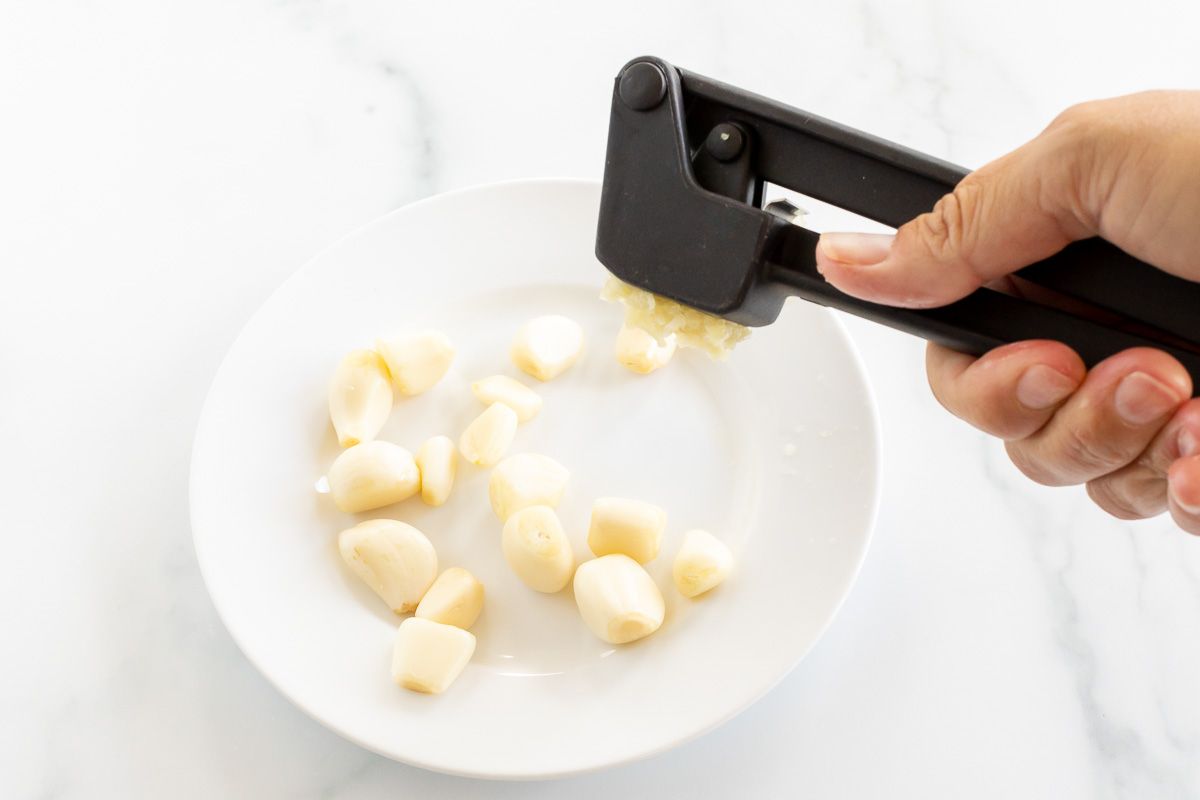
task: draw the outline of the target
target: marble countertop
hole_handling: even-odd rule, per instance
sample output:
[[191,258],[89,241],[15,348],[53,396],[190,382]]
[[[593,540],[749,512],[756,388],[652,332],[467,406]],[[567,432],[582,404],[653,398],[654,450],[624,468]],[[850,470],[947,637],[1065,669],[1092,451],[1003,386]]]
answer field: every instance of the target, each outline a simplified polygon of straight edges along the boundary
[[850,319],[880,401],[885,443],[883,506],[873,547],[853,594],[816,650],[766,699],[709,736],[652,760],[560,783],[492,784],[437,775],[375,757],[320,727],[278,695],[241,655],[217,619],[198,574],[187,521],[189,443],[208,383],[242,323],[290,271],[341,234],[405,202],[468,184],[522,176],[600,176],[612,75],[627,59],[646,52],[971,167],[1023,142],[1070,102],[1151,87],[1200,85],[1195,39],[1200,9],[1194,2],[822,3],[452,3],[214,0],[204,3],[45,1],[0,7],[0,453],[4,555],[0,560],[0,795],[9,798],[183,797],[334,798],[766,797],[1179,798],[1200,795],[1200,545],[1163,520],[1122,524],[1091,508],[1082,490],[1035,488],[1007,464],[1000,446],[944,415],[925,389],[920,342]]

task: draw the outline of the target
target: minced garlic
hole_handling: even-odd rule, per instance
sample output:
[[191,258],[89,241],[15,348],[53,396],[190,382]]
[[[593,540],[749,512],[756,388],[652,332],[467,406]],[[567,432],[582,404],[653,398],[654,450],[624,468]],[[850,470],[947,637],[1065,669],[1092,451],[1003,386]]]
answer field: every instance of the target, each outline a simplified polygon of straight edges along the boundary
[[647,331],[661,344],[665,344],[669,336],[674,334],[679,346],[700,349],[716,360],[725,360],[735,345],[749,336],[750,330],[744,326],[689,307],[672,300],[629,285],[611,275],[600,293],[601,299],[624,304],[626,311],[625,324]]

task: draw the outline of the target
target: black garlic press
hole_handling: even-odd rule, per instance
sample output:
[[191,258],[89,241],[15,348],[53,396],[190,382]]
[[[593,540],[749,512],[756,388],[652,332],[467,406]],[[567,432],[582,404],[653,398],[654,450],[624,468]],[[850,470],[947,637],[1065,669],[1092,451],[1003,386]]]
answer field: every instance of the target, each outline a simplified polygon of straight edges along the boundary
[[814,265],[818,234],[795,223],[795,207],[785,201],[764,205],[764,186],[772,183],[895,228],[929,210],[967,174],[967,170],[814,115],[673,66],[658,58],[643,56],[626,65],[615,80],[596,247],[597,258],[621,281],[748,326],[763,326],[775,321],[787,296],[794,295],[896,328],[967,353],[980,354],[1000,345],[1027,339],[1053,339],[1071,346],[1089,366],[1128,347],[1149,346],[1167,351],[1182,363],[1200,388],[1200,285],[1158,271],[1099,238],[1073,243],[1055,255],[1016,273],[1022,279],[1070,300],[1075,313],[985,288],[945,307],[917,310],[889,307],[846,296],[824,280]]

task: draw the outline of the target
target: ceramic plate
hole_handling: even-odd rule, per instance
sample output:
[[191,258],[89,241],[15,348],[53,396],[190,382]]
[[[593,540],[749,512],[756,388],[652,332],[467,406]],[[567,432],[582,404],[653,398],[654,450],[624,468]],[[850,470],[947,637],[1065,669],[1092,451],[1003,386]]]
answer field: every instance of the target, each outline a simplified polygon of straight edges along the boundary
[[[592,255],[600,187],[586,181],[540,180],[491,185],[437,196],[395,211],[344,239],[298,271],[257,312],[229,352],[212,385],[196,436],[191,475],[192,522],[199,563],[219,614],[245,654],[279,690],[314,718],[364,747],[409,764],[461,775],[506,778],[563,776],[641,758],[685,742],[737,714],[778,682],[816,642],[851,587],[867,547],[878,496],[877,424],[870,392],[851,343],[831,313],[800,302],[789,303],[778,323],[757,331],[723,364],[683,350],[667,368],[646,377],[628,372],[614,361],[613,344],[622,319],[619,309],[597,298],[606,273]],[[414,450],[431,434],[457,435],[482,408],[470,393],[471,380],[501,372],[534,386],[545,398],[541,415],[521,426],[511,450],[549,454],[571,470],[571,483],[559,512],[580,560],[589,557],[585,539],[590,503],[598,495],[628,496],[658,503],[670,517],[661,555],[648,566],[666,598],[666,622],[655,636],[618,648],[594,639],[579,619],[570,589],[552,597],[527,590],[509,571],[500,552],[500,527],[487,502],[487,471],[463,464],[448,504],[428,509],[418,498],[364,515],[343,515],[315,487],[338,451],[327,417],[326,387],[340,356],[386,332],[424,327],[440,328],[455,341],[458,355],[446,379],[421,396],[399,400],[380,437]],[[477,654],[456,683],[442,696],[415,695],[392,684],[388,669],[398,618],[345,568],[335,547],[338,531],[372,516],[402,519],[424,531],[436,546],[441,566],[466,566],[487,586],[486,609],[475,627]],[[544,385],[514,370],[506,351],[521,322],[552,312],[581,322],[588,340],[582,360],[560,378]],[[686,529],[707,528],[733,548],[738,562],[727,583],[695,602],[677,594],[670,581],[670,564]]]

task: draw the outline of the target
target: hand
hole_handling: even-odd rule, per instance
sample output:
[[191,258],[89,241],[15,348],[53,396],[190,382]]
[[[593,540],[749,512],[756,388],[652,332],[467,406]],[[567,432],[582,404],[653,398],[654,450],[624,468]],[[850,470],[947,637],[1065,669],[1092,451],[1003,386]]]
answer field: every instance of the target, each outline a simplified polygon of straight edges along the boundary
[[[1082,104],[1067,110],[1033,141],[968,176],[928,213],[901,227],[894,236],[833,233],[822,236],[817,253],[818,266],[828,281],[850,295],[897,306],[932,307],[958,300],[982,285],[1003,284],[1010,273],[1053,254],[1072,241],[1098,235],[1140,259],[1177,276],[1200,281],[1200,92],[1153,92]],[[927,352],[927,372],[934,395],[949,411],[986,432],[1004,439],[1010,459],[1027,476],[1045,485],[1086,484],[1089,495],[1102,509],[1122,519],[1148,518],[1168,509],[1182,529],[1200,535],[1200,399],[1193,400],[1190,376],[1174,358],[1155,349],[1137,348],[1114,355],[1087,371],[1077,354],[1061,343],[1038,340],[1005,345],[977,358],[931,344]]]

